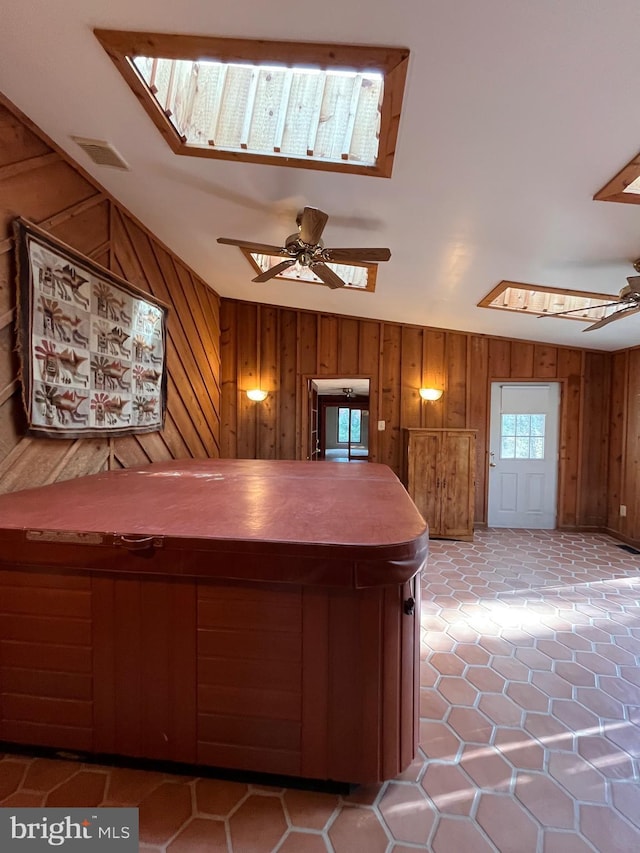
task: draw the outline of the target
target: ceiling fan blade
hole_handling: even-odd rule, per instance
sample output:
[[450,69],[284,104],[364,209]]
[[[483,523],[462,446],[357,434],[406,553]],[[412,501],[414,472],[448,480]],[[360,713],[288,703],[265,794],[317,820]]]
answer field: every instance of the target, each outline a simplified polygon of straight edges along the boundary
[[605,308],[620,304],[620,300],[618,300],[596,306],[592,306],[589,308],[580,308],[565,310],[567,311],[541,313],[537,315],[537,318],[542,318],[567,315],[580,312],[585,313],[588,311],[598,308]]
[[271,255],[281,255],[285,253],[284,248],[266,244],[249,242],[247,241],[221,237],[217,239],[218,243],[236,246],[244,248],[253,253]]
[[388,261],[392,255],[388,248],[331,248],[329,249],[324,249],[323,253],[329,262],[339,263],[350,262],[375,262]]
[[637,312],[640,311],[640,305],[634,304],[629,307],[623,308],[605,317],[593,324],[583,329],[584,332],[598,329],[616,320],[621,319]]
[[332,289],[336,289],[345,286],[346,282],[341,279],[337,274],[322,262],[315,262],[310,265],[313,272],[317,276]]
[[325,226],[328,219],[328,215],[319,209],[311,207],[305,207],[300,217],[299,228],[300,238],[304,243],[316,246],[319,242]]
[[296,263],[296,258],[290,258],[268,269],[251,280],[254,282],[265,282],[275,277],[286,270],[288,268]]

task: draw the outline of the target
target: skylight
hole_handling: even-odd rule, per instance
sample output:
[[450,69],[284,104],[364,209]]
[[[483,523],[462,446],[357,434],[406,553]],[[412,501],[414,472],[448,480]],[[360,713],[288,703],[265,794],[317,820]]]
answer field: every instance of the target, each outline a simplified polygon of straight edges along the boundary
[[174,151],[181,154],[345,171],[389,177],[392,167],[409,52],[401,48],[390,48],[244,40],[95,30],[97,36]]
[[[328,263],[327,265],[346,283],[345,288],[369,292],[375,291],[377,271],[377,263],[366,263],[355,265],[348,265],[336,263]],[[297,263],[274,278],[279,279],[305,282],[324,285],[323,281],[313,273],[310,267],[306,267]],[[240,248],[257,272],[264,272],[282,261],[282,257],[252,253],[247,250]]]
[[602,318],[612,311],[603,306],[616,300],[616,296],[580,291],[561,290],[542,286],[506,281],[502,281],[485,297],[478,303],[479,307],[491,308],[531,314],[552,316],[556,313],[570,310],[577,312],[567,315],[561,315],[560,319],[567,319],[587,321],[594,321]]
[[638,154],[628,163],[599,191],[594,196],[595,200],[613,201],[618,202],[636,204],[640,204],[640,154]]

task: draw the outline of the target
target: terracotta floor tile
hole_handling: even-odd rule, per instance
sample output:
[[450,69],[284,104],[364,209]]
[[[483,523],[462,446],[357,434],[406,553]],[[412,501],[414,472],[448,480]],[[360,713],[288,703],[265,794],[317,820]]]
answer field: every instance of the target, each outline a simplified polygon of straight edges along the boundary
[[602,806],[584,805],[580,807],[580,829],[583,835],[592,843],[599,853],[619,853],[623,851],[635,851],[640,850],[640,830],[627,822],[615,812]]
[[105,795],[105,799],[114,804],[119,802],[123,805],[135,806],[155,788],[159,786],[165,778],[165,774],[126,768],[111,768]]
[[460,765],[479,787],[501,791],[505,791],[509,789],[512,783],[514,772],[513,768],[504,758],[500,751],[492,746],[475,746],[467,744],[464,749]]
[[500,728],[495,731],[494,744],[508,762],[518,769],[542,770],[544,763],[544,749],[539,742],[525,731],[521,729]]
[[166,853],[227,853],[228,847],[225,827],[223,822],[212,819],[195,818],[188,823],[184,827],[166,848]]
[[459,643],[455,649],[455,655],[460,658],[468,664],[473,665],[480,665],[485,666],[489,661],[490,656],[488,652],[477,644],[469,644]]
[[380,802],[378,807],[390,832],[396,841],[410,842],[420,844],[426,843],[436,819],[436,813],[432,805],[428,801],[419,787],[396,783],[392,782],[387,788]]
[[48,794],[45,803],[48,807],[71,807],[96,806],[100,804],[104,798],[108,775],[104,772],[95,772],[87,770],[82,770],[64,782]]
[[606,803],[608,798],[607,787],[604,777],[590,764],[577,755],[566,753],[552,753],[549,759],[548,768],[549,774],[558,782],[577,800],[589,803]]
[[640,786],[633,782],[614,782],[611,784],[613,803],[616,809],[640,829]]
[[270,853],[287,830],[287,826],[280,798],[274,796],[250,795],[234,813],[229,819],[230,832],[233,849],[248,853]]
[[441,760],[446,759],[451,760],[455,759],[460,747],[460,741],[447,725],[443,723],[427,721],[421,720],[419,742],[421,747],[428,759]]
[[498,694],[486,694],[480,697],[478,705],[478,709],[494,723],[497,725],[510,726],[516,726],[520,725],[523,715],[523,710],[510,699],[506,696]]
[[542,744],[550,748],[558,749],[573,750],[573,744],[575,737],[574,732],[554,717],[546,714],[534,713],[526,713],[524,719],[523,728],[538,739]]
[[453,707],[447,719],[447,723],[459,736],[464,741],[468,743],[489,743],[492,734],[493,728],[492,724],[478,711],[472,708]]
[[468,667],[464,677],[480,691],[488,693],[501,693],[506,685],[506,680],[500,675],[487,666],[472,665]]
[[48,792],[76,773],[80,768],[79,763],[43,758],[38,758],[30,766],[22,785],[23,789]]
[[419,713],[421,718],[436,720],[442,720],[450,707],[444,697],[435,689],[429,688],[427,689],[421,689],[419,700]]
[[181,782],[165,782],[148,795],[139,805],[139,823],[140,841],[151,844],[162,845],[175,835],[182,826],[192,816],[192,792],[189,786]]
[[625,721],[607,721],[603,727],[603,731],[606,738],[611,741],[626,752],[630,756],[636,759],[640,759],[640,728],[632,723]]
[[633,763],[627,754],[605,737],[595,736],[578,737],[578,752],[606,777],[614,779],[631,779],[634,775]]
[[322,830],[340,804],[339,796],[332,794],[289,789],[284,793],[284,804],[292,825],[296,827],[317,830]]
[[496,636],[481,636],[478,641],[478,645],[485,649],[490,655],[495,655],[506,656],[510,655],[513,650],[512,645]]
[[430,665],[436,669],[441,675],[450,675],[457,676],[461,675],[464,670],[466,665],[464,661],[459,658],[454,654],[436,653],[430,657],[429,661]]
[[516,649],[515,657],[531,670],[535,671],[546,672],[550,671],[552,666],[552,662],[551,658],[539,649],[533,649],[528,648],[524,649]]
[[536,850],[539,830],[537,825],[525,809],[514,799],[508,796],[482,793],[476,817],[478,823],[501,853],[522,853]]
[[538,773],[522,772],[517,776],[515,791],[516,796],[540,822],[543,826],[548,827],[570,829],[574,828],[574,812],[573,801],[565,791],[550,778]]
[[428,661],[421,660],[420,665],[420,683],[422,688],[430,688],[434,686],[440,674],[437,670],[436,671]]
[[231,781],[211,779],[199,779],[195,784],[196,806],[199,813],[224,817],[228,815],[248,793],[248,785]]
[[373,805],[378,798],[384,787],[384,783],[359,786],[349,793],[341,797],[341,803],[351,805]]
[[554,830],[547,830],[544,834],[544,842],[543,853],[593,853],[593,847],[586,842],[579,834]]
[[495,849],[490,844],[479,828],[472,821],[443,816],[440,821],[432,843],[432,853],[453,853],[459,851],[478,853],[494,853]]
[[[640,706],[638,562],[621,553],[612,539],[598,534],[484,529],[476,532],[473,543],[432,540],[428,568],[422,578],[422,640],[420,648],[421,747],[415,761],[393,781],[359,787],[347,795],[322,794],[278,787],[174,776],[17,755],[0,760],[0,794],[9,792],[3,806],[42,806],[45,797],[99,796],[99,779],[108,780],[102,803],[140,804],[141,853],[194,853],[201,849],[226,851],[227,829],[235,833],[234,853],[408,853],[419,849],[431,853],[624,853],[640,852]],[[584,837],[573,822],[580,813]],[[20,763],[27,770],[25,780],[18,779]]]
[[577,734],[588,734],[597,733],[600,729],[599,718],[575,700],[552,700],[551,712],[556,718],[567,725],[567,727]]
[[621,677],[635,685],[640,687],[640,671],[637,667],[633,667],[624,666],[620,668],[620,673]]
[[364,808],[344,807],[329,829],[329,837],[336,853],[386,853],[389,842],[388,837],[376,813],[371,808]]
[[495,656],[491,664],[492,669],[496,671],[506,679],[510,681],[519,681],[526,682],[529,677],[529,669],[522,661],[512,657],[499,656]]
[[573,688],[571,684],[556,673],[550,672],[534,671],[532,675],[531,683],[551,698],[563,698],[568,699],[572,698],[573,692]]
[[609,695],[602,692],[598,687],[581,687],[576,689],[575,694],[576,700],[582,705],[600,717],[613,720],[624,720],[625,716],[625,708],[623,704]]
[[554,671],[562,678],[574,686],[591,687],[595,686],[595,677],[591,671],[572,661],[557,661],[554,666]]
[[427,761],[419,749],[416,757],[406,770],[399,774],[396,778],[399,781],[404,781],[419,782],[427,765]]
[[[599,688],[612,697],[626,704],[633,705],[640,705],[640,687],[624,679],[613,676],[601,676],[599,679]],[[640,653],[640,644],[638,644],[638,650]]]
[[278,849],[278,853],[330,853],[323,836],[292,831],[286,838],[282,845]]
[[0,801],[4,800],[16,791],[20,786],[22,780],[26,773],[27,767],[23,762],[19,762],[7,760],[0,762]]
[[18,791],[8,797],[1,803],[2,807],[25,808],[39,807],[43,805],[46,797],[44,793],[22,791]]
[[472,809],[476,794],[477,786],[458,765],[452,765],[429,763],[421,783],[423,788],[440,814],[448,814],[469,815]]
[[472,706],[478,697],[478,691],[462,677],[447,676],[443,676],[438,683],[437,690],[448,703],[453,705]]
[[531,684],[526,684],[517,682],[508,685],[505,692],[508,697],[525,711],[530,711],[547,712],[550,704],[549,697],[536,687]]

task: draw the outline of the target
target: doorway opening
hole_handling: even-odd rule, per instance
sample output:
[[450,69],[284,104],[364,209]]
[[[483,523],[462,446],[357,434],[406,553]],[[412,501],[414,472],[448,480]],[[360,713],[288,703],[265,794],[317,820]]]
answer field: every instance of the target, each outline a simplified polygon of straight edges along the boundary
[[365,462],[369,459],[370,433],[369,402],[370,379],[361,377],[344,377],[309,379],[309,452],[306,458],[338,462]]

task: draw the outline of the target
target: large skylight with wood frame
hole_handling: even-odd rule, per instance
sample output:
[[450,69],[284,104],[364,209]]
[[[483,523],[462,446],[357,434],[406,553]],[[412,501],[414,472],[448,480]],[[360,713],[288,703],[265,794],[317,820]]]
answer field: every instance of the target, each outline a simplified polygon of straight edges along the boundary
[[[377,263],[366,263],[350,265],[335,263],[326,263],[345,283],[345,288],[374,293],[377,274]],[[315,275],[310,267],[297,263],[273,278],[285,280],[300,281],[316,284],[325,284],[319,277]],[[243,253],[257,272],[264,272],[282,261],[282,256],[265,255],[253,253],[241,247]]]
[[604,307],[617,299],[615,295],[556,289],[549,287],[506,281],[502,281],[478,303],[478,307],[484,307],[523,313],[552,316],[557,312],[576,311],[569,315],[561,315],[560,319],[591,321],[601,319],[611,311]]
[[397,48],[245,40],[96,30],[96,35],[174,151],[180,154],[351,172],[389,177],[392,170],[409,50]]

